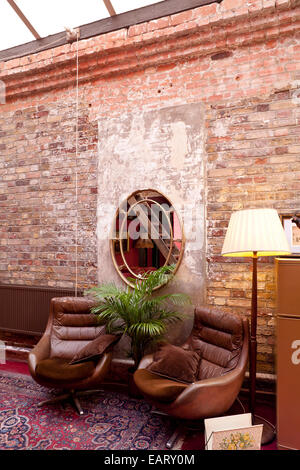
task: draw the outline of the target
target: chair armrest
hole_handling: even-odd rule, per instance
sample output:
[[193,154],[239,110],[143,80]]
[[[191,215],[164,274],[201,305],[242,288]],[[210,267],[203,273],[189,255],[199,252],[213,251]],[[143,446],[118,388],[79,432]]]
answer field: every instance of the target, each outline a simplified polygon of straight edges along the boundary
[[40,340],[30,353],[29,352],[28,361],[29,369],[32,376],[35,376],[35,370],[38,363],[39,362],[43,360],[48,358],[50,354],[50,335],[48,334],[44,334]]
[[202,389],[214,391],[220,394],[221,390],[225,391],[228,387],[232,392],[232,385],[236,383],[239,379],[239,378],[243,379],[244,373],[243,375],[242,371],[234,370],[224,375],[213,378],[204,379],[193,383],[186,388],[182,393],[179,398],[184,401],[186,399],[192,399],[195,394],[199,397],[199,393],[201,393]]
[[93,378],[97,378],[97,380],[99,380],[103,381],[104,379],[107,375],[110,369],[112,357],[112,351],[106,351],[96,365],[95,371],[93,375]]
[[171,415],[173,410],[176,416],[185,419],[200,419],[206,417],[218,416],[224,413],[224,410],[228,410],[236,398],[240,390],[243,381],[245,370],[239,367],[222,376],[202,380],[189,385],[177,398],[170,406],[168,411]]

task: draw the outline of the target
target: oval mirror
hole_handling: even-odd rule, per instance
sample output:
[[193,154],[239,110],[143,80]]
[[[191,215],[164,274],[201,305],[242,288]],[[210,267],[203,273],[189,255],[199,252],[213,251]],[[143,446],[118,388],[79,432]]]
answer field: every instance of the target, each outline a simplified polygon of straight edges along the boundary
[[133,288],[132,278],[143,279],[152,271],[166,265],[175,265],[174,274],[178,268],[182,258],[184,249],[184,240],[183,227],[179,217],[170,200],[161,193],[155,190],[139,190],[130,195],[121,205],[116,214],[112,229],[110,245],[113,262],[121,278]]

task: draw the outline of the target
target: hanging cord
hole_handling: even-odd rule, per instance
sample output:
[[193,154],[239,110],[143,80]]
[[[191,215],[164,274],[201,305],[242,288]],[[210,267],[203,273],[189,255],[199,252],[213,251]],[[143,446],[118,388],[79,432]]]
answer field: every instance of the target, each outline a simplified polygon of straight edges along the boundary
[[[254,414],[254,417],[258,418],[262,421],[266,423],[272,428],[274,433],[276,434],[276,426],[275,426],[269,421],[267,419],[256,414]],[[240,397],[237,397],[237,401],[238,401],[243,410],[243,413],[246,413],[245,407],[244,406],[239,398]]]
[[75,148],[76,146],[75,157],[75,200],[76,209],[75,232],[75,297],[79,296],[78,295],[78,131],[79,109],[79,56],[78,52],[79,32],[77,32],[76,45],[76,124],[75,128],[76,138],[76,143]]
[[264,422],[268,424],[272,429],[274,433],[275,435],[276,433],[276,426],[274,425],[269,421],[267,419],[256,414],[254,416]]
[[245,408],[243,404],[239,398],[238,396],[236,399],[240,405],[243,411],[243,414],[247,413],[246,412]]

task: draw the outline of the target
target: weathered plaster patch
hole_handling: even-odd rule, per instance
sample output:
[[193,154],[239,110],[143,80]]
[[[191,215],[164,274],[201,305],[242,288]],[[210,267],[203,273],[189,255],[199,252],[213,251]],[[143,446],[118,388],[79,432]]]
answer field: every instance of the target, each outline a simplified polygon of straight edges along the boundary
[[218,119],[220,120],[216,120],[213,130],[213,132],[216,137],[224,137],[226,136],[228,132],[228,128],[230,124],[230,119]]
[[185,123],[181,121],[171,123],[170,128],[171,126],[172,135],[170,140],[171,152],[171,162],[172,166],[177,167],[178,170],[183,168],[185,163],[185,158],[188,153],[188,141],[186,127]]
[[[203,303],[205,298],[205,265],[204,172],[205,167],[204,146],[204,112],[201,104],[197,103],[149,111],[138,110],[116,116],[112,116],[99,120],[98,209],[98,222],[97,226],[98,246],[99,283],[110,281],[122,284],[111,260],[109,248],[109,236],[116,209],[127,196],[136,190],[150,188],[158,190],[168,197],[183,220],[186,240],[186,247],[182,262],[173,282],[167,289],[187,292],[191,296],[193,305]],[[176,336],[180,339],[191,325],[192,315],[189,315],[185,323],[172,331],[172,336],[175,341]]]

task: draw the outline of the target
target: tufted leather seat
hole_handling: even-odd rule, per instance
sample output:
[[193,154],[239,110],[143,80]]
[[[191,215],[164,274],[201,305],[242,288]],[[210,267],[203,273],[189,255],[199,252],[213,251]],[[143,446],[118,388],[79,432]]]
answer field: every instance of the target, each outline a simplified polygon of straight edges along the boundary
[[[159,409],[169,415],[184,419],[192,420],[222,415],[228,410],[235,400],[242,384],[247,364],[248,354],[248,338],[249,328],[248,321],[234,314],[224,312],[218,309],[202,307],[195,309],[193,329],[183,348],[190,348],[200,351],[200,360],[198,376],[198,380],[190,385],[182,384],[182,390],[172,388],[170,383],[164,385],[163,381],[159,376],[149,387],[150,373],[147,368],[153,361],[153,354],[144,357],[134,375],[134,380],[141,393]],[[164,392],[160,389],[167,387]]]
[[71,360],[78,352],[92,340],[105,331],[105,326],[97,324],[96,316],[90,313],[90,309],[94,304],[91,300],[84,298],[77,298],[76,302],[73,298],[67,298],[52,299],[53,311],[53,318],[50,345],[50,358],[62,358]]
[[238,316],[207,308],[195,309],[195,314],[194,325],[188,343],[192,349],[200,351],[201,361],[200,360],[198,380],[221,376],[235,368],[240,358],[243,344],[243,326],[242,319]]
[[[51,299],[50,308],[50,313],[45,333],[39,342],[30,353],[28,358],[29,370],[35,381],[46,387],[66,390],[71,393],[62,396],[64,400],[70,395],[81,414],[82,412],[74,391],[97,389],[109,371],[112,355],[111,349],[107,351],[96,361],[88,361],[84,363],[71,365],[69,363],[76,354],[104,331],[105,326],[98,325],[96,315],[89,313],[95,302],[85,297],[63,297]],[[54,401],[48,399],[49,403]]]

